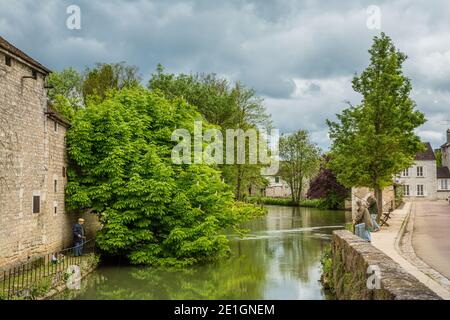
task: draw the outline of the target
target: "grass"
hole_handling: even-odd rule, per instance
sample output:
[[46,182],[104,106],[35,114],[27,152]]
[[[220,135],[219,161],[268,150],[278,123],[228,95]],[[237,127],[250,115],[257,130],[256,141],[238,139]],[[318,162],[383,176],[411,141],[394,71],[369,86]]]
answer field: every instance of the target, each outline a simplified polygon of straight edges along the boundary
[[290,198],[280,198],[260,197],[248,197],[248,201],[252,203],[270,205],[290,206],[299,207],[304,207],[319,208],[323,200],[319,199],[309,199],[301,200],[299,204],[298,203],[294,203]]

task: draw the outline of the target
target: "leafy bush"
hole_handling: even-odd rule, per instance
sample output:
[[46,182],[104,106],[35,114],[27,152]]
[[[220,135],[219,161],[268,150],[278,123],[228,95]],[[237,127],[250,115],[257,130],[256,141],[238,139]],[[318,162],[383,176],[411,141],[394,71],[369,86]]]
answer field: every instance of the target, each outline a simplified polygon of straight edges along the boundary
[[[222,180],[219,171],[212,167],[203,164],[189,165],[174,165],[171,160],[171,152],[176,142],[171,140],[172,131],[180,127],[193,132],[194,121],[201,118],[194,107],[181,100],[168,101],[160,95],[141,88],[132,88],[112,93],[101,103],[94,102],[85,109],[77,113],[67,134],[68,150],[71,162],[67,192],[67,203],[70,208],[78,210],[88,208],[100,215],[103,226],[97,237],[97,243],[104,252],[111,255],[126,255],[131,263],[138,264],[182,266],[213,260],[226,255],[229,251],[228,241],[223,230],[229,228],[237,229],[241,222],[263,213],[263,209],[247,204],[236,203],[232,192]],[[204,123],[203,128],[209,127]]]

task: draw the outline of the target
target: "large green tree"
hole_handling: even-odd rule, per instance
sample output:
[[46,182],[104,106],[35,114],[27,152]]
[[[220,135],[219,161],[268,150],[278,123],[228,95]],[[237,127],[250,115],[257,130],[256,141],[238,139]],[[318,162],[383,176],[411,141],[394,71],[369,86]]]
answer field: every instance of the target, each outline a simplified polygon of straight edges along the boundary
[[[181,74],[177,75],[165,72],[162,66],[158,65],[156,72],[152,76],[148,84],[149,90],[162,92],[167,99],[183,98],[190,104],[196,106],[198,110],[209,123],[220,126],[225,137],[225,129],[262,129],[269,129],[271,124],[270,116],[263,105],[263,101],[253,89],[248,88],[241,83],[231,84],[228,80],[219,77],[214,74]],[[249,164],[246,160],[246,164],[230,164],[219,166],[225,181],[233,187],[236,198],[241,201],[252,185],[256,189],[264,184],[261,174],[261,165]],[[246,148],[248,153],[248,140]]]
[[280,137],[279,154],[281,160],[279,174],[283,180],[287,182],[290,188],[292,200],[294,203],[299,204],[304,190],[305,184],[318,172],[321,160],[320,151],[318,147],[310,141],[308,132],[304,130],[300,130],[292,134]]
[[328,121],[332,143],[329,166],[337,176],[338,180],[348,187],[368,187],[374,189],[379,206],[378,220],[382,213],[382,192],[383,188],[392,184],[394,175],[413,164],[414,155],[424,147],[414,130],[425,122],[424,115],[416,109],[415,103],[410,97],[412,87],[409,79],[403,75],[402,65],[408,56],[397,50],[389,37],[382,33],[374,38],[374,42],[370,50],[370,64],[360,75],[356,75],[353,80],[353,89],[362,95],[362,102],[358,105],[349,107],[337,116],[337,121]]
[[108,254],[126,255],[132,263],[139,264],[183,266],[208,261],[226,255],[229,250],[228,241],[225,235],[225,228],[233,228],[239,231],[238,224],[256,214],[261,213],[260,209],[234,201],[233,193],[222,180],[219,171],[209,165],[176,165],[172,163],[171,152],[175,144],[171,139],[173,130],[179,128],[187,129],[192,133],[195,120],[201,117],[194,107],[179,99],[168,101],[161,94],[153,93],[143,88],[138,87],[114,92],[110,92],[104,101],[91,104],[77,113],[67,134],[68,152],[72,162],[67,189],[67,204],[73,209],[81,210],[87,208],[100,215],[103,226],[97,237],[98,246]]

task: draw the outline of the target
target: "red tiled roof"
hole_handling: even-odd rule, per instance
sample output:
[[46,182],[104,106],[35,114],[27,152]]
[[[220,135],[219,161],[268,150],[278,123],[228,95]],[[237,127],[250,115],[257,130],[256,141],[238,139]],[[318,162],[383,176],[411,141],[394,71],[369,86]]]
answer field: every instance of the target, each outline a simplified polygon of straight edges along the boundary
[[47,74],[51,73],[51,70],[50,70],[38,62],[10,43],[0,36],[0,47],[13,55],[23,60],[28,63],[34,67],[39,71],[45,74]]

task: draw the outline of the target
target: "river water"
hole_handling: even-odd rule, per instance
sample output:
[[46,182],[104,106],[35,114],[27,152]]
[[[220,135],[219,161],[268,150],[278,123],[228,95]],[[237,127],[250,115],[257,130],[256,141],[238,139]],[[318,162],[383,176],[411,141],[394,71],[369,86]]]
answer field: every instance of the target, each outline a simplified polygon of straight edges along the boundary
[[231,236],[232,257],[224,261],[202,266],[195,266],[180,270],[158,270],[153,268],[135,267],[122,264],[100,266],[97,270],[82,280],[82,288],[78,291],[67,291],[57,297],[57,299],[176,299],[182,300],[195,299],[312,299],[319,300],[329,298],[319,282],[321,271],[320,259],[322,251],[330,242],[332,230],[341,229],[350,218],[350,213],[309,208],[297,208],[278,206],[268,206],[268,215],[250,222],[244,226],[251,231],[242,239]]

